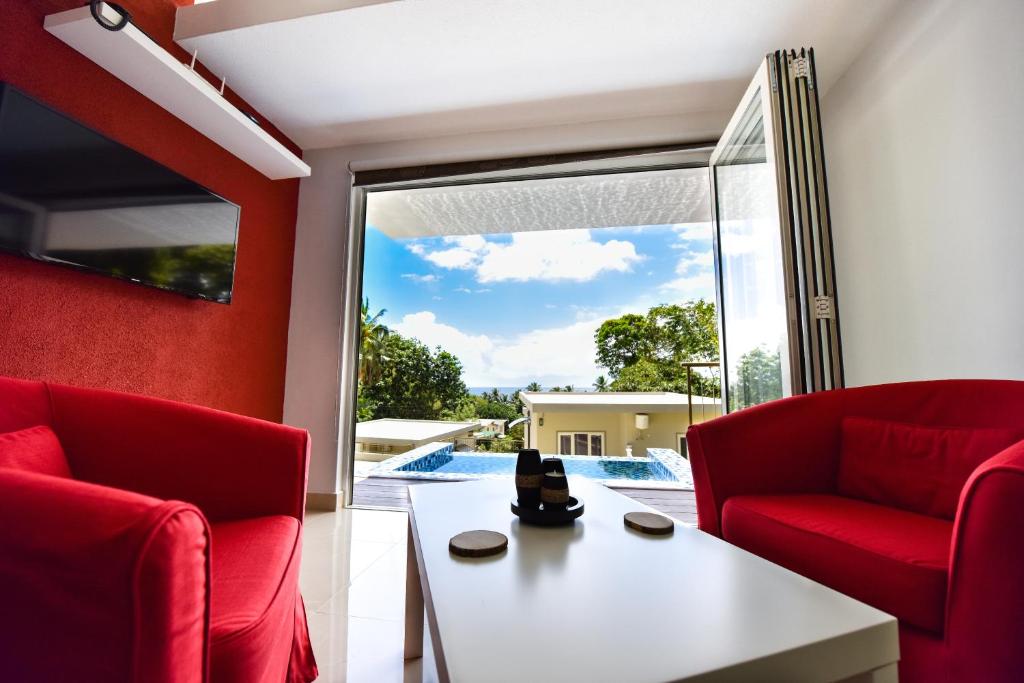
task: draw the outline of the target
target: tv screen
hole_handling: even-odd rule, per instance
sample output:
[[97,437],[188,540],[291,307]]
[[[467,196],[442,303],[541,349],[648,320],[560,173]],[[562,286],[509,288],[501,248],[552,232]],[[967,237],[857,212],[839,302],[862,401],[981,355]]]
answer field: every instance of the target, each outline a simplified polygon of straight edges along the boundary
[[70,266],[221,303],[231,302],[239,207],[139,153],[109,139],[25,95],[9,85],[0,83],[0,249],[42,261]]

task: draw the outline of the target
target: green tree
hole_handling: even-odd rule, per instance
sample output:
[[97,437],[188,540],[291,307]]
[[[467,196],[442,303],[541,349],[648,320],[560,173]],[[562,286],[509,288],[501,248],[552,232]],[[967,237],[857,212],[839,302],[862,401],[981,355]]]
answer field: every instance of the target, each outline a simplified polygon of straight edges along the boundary
[[614,379],[622,369],[635,363],[641,359],[653,357],[655,353],[654,336],[649,317],[637,314],[627,314],[617,318],[607,320],[601,324],[595,335],[598,365],[607,368]]
[[[713,361],[718,355],[717,321],[714,304],[699,299],[682,305],[664,304],[652,307],[645,315],[631,313],[604,322],[595,333],[598,364],[606,368],[611,379],[608,388],[615,391],[664,391],[687,392],[685,363]],[[709,396],[718,394],[718,381],[702,372],[693,372],[693,394]]]
[[380,322],[387,309],[380,309],[376,314],[372,314],[369,304],[369,298],[364,298],[361,307],[361,317],[358,374],[359,381],[366,384],[373,384],[379,377],[385,356],[384,351],[390,330]]
[[644,358],[622,369],[617,377],[610,385],[614,391],[644,392],[665,391],[679,391],[678,381],[682,381],[682,391],[685,392],[685,373],[680,377],[673,375],[672,368],[666,364]]
[[531,382],[525,387],[524,391],[531,392],[541,392],[542,388],[540,384],[536,382]]
[[659,360],[677,363],[711,361],[718,358],[717,318],[714,304],[703,300],[696,300],[683,305],[665,304],[651,308],[647,315],[648,322],[654,335],[655,355]]
[[779,350],[773,351],[762,345],[742,355],[738,361],[735,381],[730,385],[729,392],[730,409],[735,410],[759,404],[782,397],[782,381],[780,355]]
[[476,403],[476,413],[475,417],[481,418],[496,419],[513,420],[521,416],[516,407],[516,402],[511,399],[508,395],[502,395],[501,400],[493,400],[489,397],[485,397],[484,401]]
[[438,347],[433,351],[420,342],[391,333],[383,339],[380,372],[375,382],[361,386],[361,401],[372,408],[374,419],[389,417],[416,419],[439,419],[463,405],[468,395],[468,391],[462,379],[462,365],[456,357]]
[[604,392],[609,391],[609,383],[604,375],[599,375],[593,384],[595,391],[600,392]]

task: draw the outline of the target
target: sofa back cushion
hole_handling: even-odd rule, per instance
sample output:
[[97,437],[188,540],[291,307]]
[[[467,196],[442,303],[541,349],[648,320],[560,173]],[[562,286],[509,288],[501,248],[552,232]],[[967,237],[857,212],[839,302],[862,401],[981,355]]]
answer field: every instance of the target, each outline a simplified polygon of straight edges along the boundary
[[47,426],[37,426],[26,429],[0,434],[0,468],[10,468],[67,478],[71,478],[70,468],[61,445],[53,431]]
[[934,427],[858,417],[844,417],[842,424],[841,448],[837,491],[842,495],[936,517],[951,519],[955,517],[961,491],[971,473],[978,465],[1020,439],[1022,430],[1014,429]]

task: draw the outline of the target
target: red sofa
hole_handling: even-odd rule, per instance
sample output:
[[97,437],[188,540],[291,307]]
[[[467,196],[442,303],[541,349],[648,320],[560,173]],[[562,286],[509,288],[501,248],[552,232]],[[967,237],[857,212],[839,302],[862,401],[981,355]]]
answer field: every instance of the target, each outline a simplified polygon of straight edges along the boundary
[[306,431],[208,409],[127,394],[0,378],[0,681],[281,683],[313,680],[317,676],[298,584],[309,440]]
[[884,385],[824,392],[776,401],[690,427],[687,438],[695,485],[700,529],[898,617],[901,657],[899,672],[903,683],[1024,681],[1024,440],[1024,381],[954,380]]

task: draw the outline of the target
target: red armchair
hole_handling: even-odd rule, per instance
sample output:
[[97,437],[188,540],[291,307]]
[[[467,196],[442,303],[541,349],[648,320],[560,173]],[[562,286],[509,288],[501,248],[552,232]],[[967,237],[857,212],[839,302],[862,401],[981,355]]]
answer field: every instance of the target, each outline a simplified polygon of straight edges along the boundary
[[[1024,670],[1024,440],[1024,381],[952,380],[885,385],[832,391],[780,400],[690,427],[687,439],[695,483],[699,528],[898,617],[900,624],[901,682],[996,682],[1021,680]],[[859,485],[848,469],[855,455],[874,462],[872,488]],[[881,458],[894,443],[910,444],[911,459],[888,467]],[[858,450],[857,437],[864,424],[881,439]],[[979,461],[966,470],[958,452],[970,448]],[[880,428],[859,417],[905,424]]]
[[51,427],[64,451],[72,478],[0,467],[0,680],[18,681],[279,683],[314,680],[316,673],[298,581],[309,441],[306,431],[208,409],[132,395],[0,378],[0,434],[42,425]]

